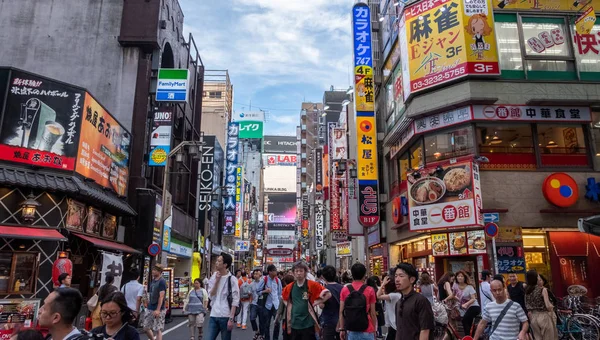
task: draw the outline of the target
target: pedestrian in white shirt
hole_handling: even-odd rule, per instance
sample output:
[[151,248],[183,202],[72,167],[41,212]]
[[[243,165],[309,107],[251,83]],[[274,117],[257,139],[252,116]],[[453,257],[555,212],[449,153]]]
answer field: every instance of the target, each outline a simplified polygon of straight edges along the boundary
[[211,289],[209,293],[212,308],[209,321],[206,340],[215,340],[220,333],[222,340],[231,340],[231,332],[233,328],[236,311],[240,303],[240,293],[237,279],[232,275],[230,271],[233,260],[230,254],[225,253],[221,253],[215,264],[216,271],[208,282]]
[[488,303],[494,301],[493,295],[491,291],[490,284],[492,276],[489,270],[482,270],[481,275],[482,281],[480,285],[480,293],[482,314],[485,309]]
[[144,294],[144,289],[143,285],[139,283],[140,274],[137,269],[132,269],[129,273],[131,278],[136,278],[131,280],[122,287],[121,291],[124,295],[128,306],[132,311],[135,319],[139,321],[139,315],[141,303],[142,298]]

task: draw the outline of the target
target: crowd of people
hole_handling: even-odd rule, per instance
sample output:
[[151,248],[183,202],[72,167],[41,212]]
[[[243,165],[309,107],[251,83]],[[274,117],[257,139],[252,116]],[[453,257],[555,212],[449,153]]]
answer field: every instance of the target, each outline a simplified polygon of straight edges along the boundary
[[[230,340],[235,327],[245,332],[249,318],[254,340],[372,340],[384,338],[383,327],[387,329],[386,340],[417,339],[421,340],[439,338],[439,326],[444,337],[445,321],[455,330],[460,322],[465,335],[471,334],[477,339],[557,339],[555,306],[557,300],[548,288],[546,279],[534,270],[527,271],[526,282],[520,282],[515,273],[509,273],[507,285],[502,275],[492,276],[488,270],[482,270],[478,293],[474,287],[473,279],[467,272],[445,273],[435,284],[427,270],[420,273],[411,264],[401,263],[382,277],[367,275],[367,268],[361,263],[354,263],[349,271],[341,272],[332,266],[326,266],[313,274],[305,263],[299,261],[288,272],[279,272],[272,263],[264,271],[256,269],[248,273],[244,270],[231,271],[233,258],[224,252],[216,260],[214,273],[202,279],[195,279],[185,301],[183,312],[187,315],[190,339],[216,340],[219,335],[222,340]],[[162,277],[163,268],[157,265],[152,268],[152,278],[147,291],[139,282],[140,273],[133,269],[130,274],[132,279],[119,289],[113,285],[114,278],[108,274],[94,298],[87,302],[92,318],[92,332],[80,331],[73,325],[84,300],[78,290],[70,288],[70,275],[60,275],[59,286],[45,299],[38,316],[40,326],[48,330],[50,340],[76,340],[93,338],[119,340],[140,340],[136,327],[142,327],[149,340],[161,340],[165,322],[167,281]],[[43,340],[42,334],[34,330],[25,330],[13,335],[12,340]],[[474,318],[481,315],[481,321],[473,327]],[[209,317],[208,326],[204,329],[205,317]]]

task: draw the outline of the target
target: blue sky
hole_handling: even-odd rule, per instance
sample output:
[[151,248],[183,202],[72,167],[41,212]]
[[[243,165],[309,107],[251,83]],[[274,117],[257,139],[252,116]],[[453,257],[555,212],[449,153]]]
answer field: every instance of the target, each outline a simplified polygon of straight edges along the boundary
[[351,11],[354,1],[350,0],[179,0],[184,13],[184,32],[193,34],[206,69],[228,69],[234,88],[234,107],[235,111],[248,110],[251,100],[253,110],[261,108],[269,113],[264,134],[295,135],[295,128],[299,122],[300,107],[303,101],[321,102],[324,90],[329,90],[330,86],[347,89],[350,84],[352,68]]

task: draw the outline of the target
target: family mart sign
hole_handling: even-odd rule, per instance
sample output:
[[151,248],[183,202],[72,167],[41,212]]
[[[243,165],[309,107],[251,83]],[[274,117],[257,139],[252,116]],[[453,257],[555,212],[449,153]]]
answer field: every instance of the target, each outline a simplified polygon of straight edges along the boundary
[[159,69],[158,75],[156,95],[156,101],[186,102],[188,98],[189,86],[189,70],[185,69]]

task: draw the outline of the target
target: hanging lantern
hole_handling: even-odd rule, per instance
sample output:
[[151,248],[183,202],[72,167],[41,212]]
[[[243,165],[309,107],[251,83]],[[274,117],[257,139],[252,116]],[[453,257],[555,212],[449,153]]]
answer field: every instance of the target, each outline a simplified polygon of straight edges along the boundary
[[52,280],[55,286],[59,286],[58,278],[62,273],[66,273],[72,277],[73,262],[68,258],[68,252],[61,251],[58,255],[58,259],[54,261],[52,268]]
[[41,206],[41,203],[40,203],[35,200],[35,196],[32,193],[27,196],[27,199],[20,204],[22,209],[22,218],[24,222],[28,223],[32,223],[35,219],[37,208]]

